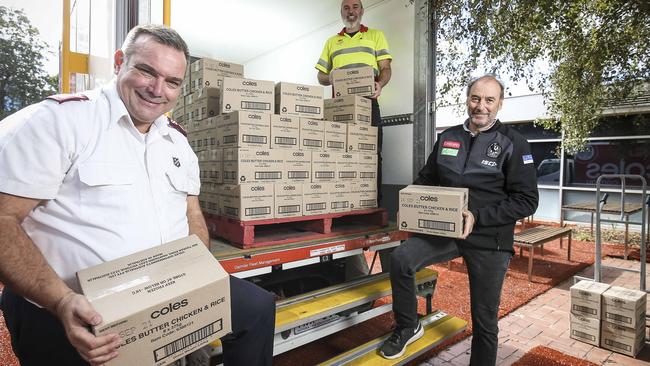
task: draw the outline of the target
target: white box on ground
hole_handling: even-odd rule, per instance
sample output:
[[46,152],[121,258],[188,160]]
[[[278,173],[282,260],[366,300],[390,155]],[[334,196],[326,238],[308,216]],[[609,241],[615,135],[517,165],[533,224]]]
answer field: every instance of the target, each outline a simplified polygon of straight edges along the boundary
[[608,322],[603,320],[601,323],[601,347],[630,356],[635,357],[643,347],[645,344],[645,324],[641,324],[636,328],[631,328]]
[[271,118],[271,141],[270,148],[288,148],[297,149],[299,148],[300,126],[300,118],[298,117],[279,115],[271,115],[270,120]]
[[462,211],[467,208],[468,190],[464,188],[416,185],[410,185],[399,191],[399,215],[398,220],[400,230],[425,234],[457,238],[461,236],[463,229],[463,222]]
[[361,67],[335,69],[331,72],[334,95],[338,97],[349,95],[368,96],[373,95],[375,91],[374,70],[372,66],[359,66]]
[[280,82],[275,85],[275,105],[276,113],[282,115],[286,115],[309,118],[322,119],[324,111],[324,88],[321,86],[296,84],[285,82]]
[[637,328],[640,323],[645,325],[646,305],[646,293],[638,290],[634,290],[616,286],[612,286],[603,293],[602,308],[602,320],[605,321],[631,328]]
[[329,99],[325,99],[325,120],[349,124],[358,124],[371,125],[372,108],[370,99],[354,95]]
[[293,217],[302,216],[303,198],[303,187],[302,183],[276,183],[274,189],[275,218]]
[[331,183],[319,182],[314,183],[303,183],[303,213],[305,216],[310,215],[325,214],[330,212],[330,198],[329,194],[331,190]]
[[274,95],[274,83],[270,81],[225,77],[223,80],[221,104],[220,112],[226,113],[238,110],[244,110],[256,112],[273,114],[275,102]]
[[97,335],[116,333],[123,337],[117,358],[106,365],[165,365],[231,332],[229,277],[200,239],[194,235],[161,245],[79,271],[77,276],[83,292],[94,308],[103,317],[103,322],[92,330]]
[[586,317],[570,313],[570,338],[574,339],[599,347],[600,345],[600,319],[596,319],[591,317]]
[[221,215],[235,218],[242,221],[274,218],[274,183],[254,183],[252,184],[225,184],[221,186],[219,209]]
[[602,307],[602,295],[611,285],[592,281],[584,280],[575,284],[570,288],[571,300],[571,313],[585,317],[589,317],[597,319],[601,319]]

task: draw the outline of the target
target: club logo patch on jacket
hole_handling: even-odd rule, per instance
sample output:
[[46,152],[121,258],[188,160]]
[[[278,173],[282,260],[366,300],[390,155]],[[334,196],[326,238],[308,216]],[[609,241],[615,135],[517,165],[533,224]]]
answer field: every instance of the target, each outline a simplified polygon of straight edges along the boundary
[[501,154],[502,150],[502,149],[501,145],[496,142],[494,142],[488,146],[486,153],[487,156],[491,158],[496,158]]
[[461,145],[460,142],[456,141],[449,140],[445,140],[444,142],[443,140],[442,146],[441,155],[452,156],[456,157],[458,155],[459,149]]

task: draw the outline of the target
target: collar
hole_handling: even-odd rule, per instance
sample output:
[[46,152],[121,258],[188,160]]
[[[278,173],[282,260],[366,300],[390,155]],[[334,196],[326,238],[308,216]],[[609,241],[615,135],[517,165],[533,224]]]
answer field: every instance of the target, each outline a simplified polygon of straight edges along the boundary
[[[135,127],[126,107],[123,102],[118,93],[115,79],[114,79],[101,89],[108,100],[110,111],[109,123],[107,128],[110,128],[118,123],[123,119],[127,125],[130,125],[135,131]],[[170,137],[171,139],[170,128],[168,124],[167,116],[162,115],[155,120],[154,121],[148,133],[156,132],[161,135]]]
[[[473,137],[477,136],[479,134],[472,132],[469,128],[469,118],[464,121],[463,125],[463,129],[467,132]],[[479,130],[479,132],[486,132],[492,129],[499,121],[498,119],[495,119],[491,124]]]
[[[370,29],[361,23],[358,33],[359,32],[363,33],[368,31]],[[346,35],[346,27],[342,27],[344,28],[338,33],[339,36],[343,36]]]

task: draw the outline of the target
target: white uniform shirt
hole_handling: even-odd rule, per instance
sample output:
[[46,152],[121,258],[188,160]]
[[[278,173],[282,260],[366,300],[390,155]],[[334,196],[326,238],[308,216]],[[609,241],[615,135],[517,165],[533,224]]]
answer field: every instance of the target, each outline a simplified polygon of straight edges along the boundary
[[198,195],[200,186],[198,162],[185,137],[169,125],[166,117],[162,116],[153,123],[149,132],[144,136],[135,128],[117,92],[115,83],[87,93],[89,100],[59,102],[48,100],[22,110],[0,122],[0,191],[8,194],[45,200],[43,204],[36,207],[23,222],[22,226],[60,277],[74,290],[80,291],[75,274],[79,270],[188,235],[187,208],[187,195]]

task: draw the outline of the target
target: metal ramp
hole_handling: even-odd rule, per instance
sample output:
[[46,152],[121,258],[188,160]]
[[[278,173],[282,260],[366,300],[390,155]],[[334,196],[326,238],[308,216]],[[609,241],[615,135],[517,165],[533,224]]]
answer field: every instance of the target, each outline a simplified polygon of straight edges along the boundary
[[[619,270],[636,272],[640,274],[640,290],[647,292],[646,287],[646,260],[647,254],[646,241],[646,237],[648,222],[647,210],[649,205],[648,201],[646,180],[643,176],[626,174],[599,175],[596,184],[596,224],[594,278],[593,279],[580,276],[574,276],[574,282],[581,280],[592,280],[596,282],[602,282],[602,268],[614,268]],[[611,266],[602,266],[602,246],[601,223],[622,224],[626,225],[626,234],[628,225],[638,225],[641,227],[640,259],[640,266],[638,270]],[[607,202],[608,192],[601,196],[602,181],[605,179],[612,179],[620,181],[621,192],[620,195],[620,217],[617,219],[606,219],[601,217],[605,205]],[[630,221],[628,216],[625,212],[626,188],[628,180],[636,180],[641,182],[641,221]],[[625,239],[627,243],[627,233]]]

